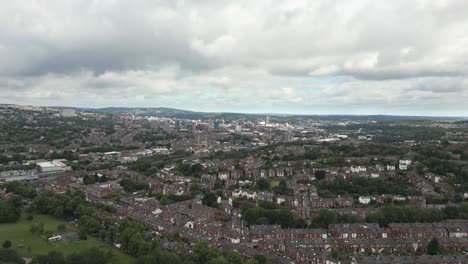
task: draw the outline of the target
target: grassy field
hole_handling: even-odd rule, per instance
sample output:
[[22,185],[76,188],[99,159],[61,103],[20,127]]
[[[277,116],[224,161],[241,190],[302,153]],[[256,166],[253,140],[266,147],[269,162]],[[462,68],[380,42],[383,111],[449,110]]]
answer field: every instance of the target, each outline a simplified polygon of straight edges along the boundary
[[[34,219],[30,221],[26,220],[24,214],[17,223],[7,224],[0,224],[0,244],[5,240],[10,240],[13,244],[12,248],[17,248],[18,243],[24,245],[22,252],[25,256],[37,254],[46,254],[50,251],[55,250],[63,252],[66,255],[93,247],[97,247],[104,250],[108,250],[111,249],[119,263],[125,264],[134,262],[133,258],[111,247],[105,243],[89,236],[87,240],[79,241],[68,244],[61,241],[53,242],[49,242],[37,235],[33,235],[30,231],[30,226],[33,224],[44,223],[44,231],[49,230],[56,233],[58,224],[65,223],[46,215],[34,215]],[[67,225],[67,230],[76,230],[73,226]],[[28,252],[28,248],[30,248],[30,253]]]
[[270,180],[270,185],[271,187],[275,187],[279,186],[279,184],[280,182],[276,180],[272,180],[271,182]]

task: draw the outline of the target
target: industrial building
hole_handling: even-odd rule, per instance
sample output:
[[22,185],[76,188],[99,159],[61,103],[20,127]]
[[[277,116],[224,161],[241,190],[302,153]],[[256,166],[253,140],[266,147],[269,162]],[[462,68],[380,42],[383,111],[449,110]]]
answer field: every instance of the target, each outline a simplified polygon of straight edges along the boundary
[[8,171],[0,172],[0,184],[2,183],[14,181],[31,181],[36,180],[38,179],[38,175],[36,170],[14,170],[12,171]]
[[52,160],[54,161],[44,162],[37,162],[38,170],[41,174],[51,174],[62,173],[73,170],[63,162],[66,160]]

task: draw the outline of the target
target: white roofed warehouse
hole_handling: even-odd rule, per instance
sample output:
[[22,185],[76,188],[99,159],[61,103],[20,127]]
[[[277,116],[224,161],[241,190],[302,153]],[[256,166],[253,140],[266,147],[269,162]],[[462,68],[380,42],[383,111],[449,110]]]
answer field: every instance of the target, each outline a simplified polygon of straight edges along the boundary
[[70,166],[67,166],[64,162],[64,160],[52,160],[54,161],[42,162],[38,162],[37,164],[39,172],[40,173],[44,174],[48,174],[63,173],[72,170]]

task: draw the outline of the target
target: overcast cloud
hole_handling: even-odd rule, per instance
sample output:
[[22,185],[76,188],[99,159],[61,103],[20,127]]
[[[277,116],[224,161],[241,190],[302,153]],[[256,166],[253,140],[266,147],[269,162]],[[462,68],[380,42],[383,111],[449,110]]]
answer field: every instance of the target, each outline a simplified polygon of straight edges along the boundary
[[171,0],[136,0],[128,1],[106,0],[18,0],[0,2],[0,103],[79,106],[86,107],[127,106],[161,106],[204,111],[267,112],[319,114],[350,114],[468,115],[468,6],[467,0],[368,0],[324,1],[210,0],[185,1]]

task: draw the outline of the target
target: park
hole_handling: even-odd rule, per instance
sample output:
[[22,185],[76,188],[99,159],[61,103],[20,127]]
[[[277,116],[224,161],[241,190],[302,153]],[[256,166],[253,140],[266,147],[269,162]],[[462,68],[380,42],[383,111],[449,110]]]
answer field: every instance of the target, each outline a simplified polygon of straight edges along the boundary
[[31,226],[43,223],[43,228],[45,232],[49,232],[58,233],[58,229],[59,225],[66,228],[68,233],[73,233],[77,231],[74,226],[47,215],[35,214],[29,221],[24,213],[19,221],[15,223],[0,224],[0,244],[9,239],[12,244],[11,248],[16,249],[21,256],[29,258],[39,254],[46,255],[51,251],[60,251],[66,256],[71,254],[95,247],[107,251],[110,249],[118,263],[133,263],[134,259],[107,244],[92,237],[88,236],[86,240],[73,239],[50,241],[43,236],[31,233]]

